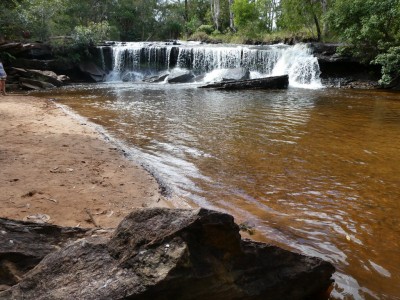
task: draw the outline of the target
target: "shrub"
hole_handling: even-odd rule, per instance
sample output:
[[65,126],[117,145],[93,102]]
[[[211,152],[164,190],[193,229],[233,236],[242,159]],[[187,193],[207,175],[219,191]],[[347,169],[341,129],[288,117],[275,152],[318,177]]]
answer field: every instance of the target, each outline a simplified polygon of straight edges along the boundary
[[209,35],[213,33],[214,29],[215,28],[211,25],[202,25],[198,27],[197,32],[203,32]]
[[90,22],[88,26],[75,26],[74,32],[72,36],[74,40],[76,45],[83,46],[92,46],[101,41],[108,39],[111,28],[106,20],[98,23]]
[[373,62],[374,64],[378,64],[382,66],[382,71],[381,69],[382,76],[379,82],[384,85],[391,85],[392,81],[399,78],[400,74],[400,47],[392,47],[385,53],[381,54],[377,55],[377,56]]
[[189,40],[198,41],[206,42],[210,40],[210,37],[204,32],[199,31],[197,32],[196,32],[189,37]]

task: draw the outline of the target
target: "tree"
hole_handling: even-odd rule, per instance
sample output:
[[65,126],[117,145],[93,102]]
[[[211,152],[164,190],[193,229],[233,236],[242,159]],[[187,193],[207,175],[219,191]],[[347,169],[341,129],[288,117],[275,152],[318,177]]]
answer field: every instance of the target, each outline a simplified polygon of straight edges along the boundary
[[278,22],[280,28],[289,30],[294,32],[299,31],[304,28],[306,28],[314,35],[316,35],[318,42],[322,37],[321,27],[322,11],[322,6],[326,4],[326,0],[281,0],[281,16]]
[[267,30],[269,32],[273,31],[276,27],[276,23],[277,17],[279,10],[279,0],[260,0],[256,1],[256,6],[257,10],[259,13],[259,18],[261,25],[262,28]]
[[399,34],[400,26],[400,0],[382,0],[378,1],[370,0],[357,0],[351,1],[337,0],[328,17],[331,27],[336,33],[340,39],[349,45],[345,48],[355,56],[361,58],[367,62],[373,59],[377,54],[386,52],[392,46],[398,45],[400,38]]
[[216,30],[219,30],[220,28],[220,20],[219,22],[220,14],[220,0],[210,0],[211,8],[211,13]]
[[259,16],[256,5],[255,1],[241,0],[235,0],[232,7],[234,15],[234,20],[239,29],[242,27],[243,29],[248,23],[252,22],[257,21]]
[[386,85],[400,76],[400,19],[400,0],[382,0],[378,1],[370,0],[355,0],[350,2],[343,0],[336,0],[335,4],[329,14],[328,19],[331,27],[342,41],[346,43],[341,49],[342,52],[347,52],[367,63],[373,62],[382,66],[382,77],[381,82]]
[[12,0],[2,0],[0,3],[0,40],[5,39],[16,39],[21,37],[20,35],[23,30],[22,24],[18,21],[19,17],[16,8],[19,2]]
[[19,21],[24,30],[29,30],[33,36],[42,41],[47,40],[50,36],[55,23],[54,22],[58,15],[62,13],[65,7],[63,0],[24,0],[16,5],[15,9],[17,12]]
[[234,17],[233,6],[234,0],[228,0],[229,6],[229,25],[230,29],[234,32],[236,32],[235,24],[234,21]]

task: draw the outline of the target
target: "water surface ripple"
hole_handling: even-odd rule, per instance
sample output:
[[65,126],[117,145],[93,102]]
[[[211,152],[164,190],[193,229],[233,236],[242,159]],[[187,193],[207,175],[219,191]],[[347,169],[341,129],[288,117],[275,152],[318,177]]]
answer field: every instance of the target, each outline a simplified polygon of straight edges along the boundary
[[257,227],[256,239],[277,244],[285,248],[326,259],[336,265],[334,299],[400,299],[400,138],[400,94],[386,92],[290,89],[286,91],[251,91],[229,92],[205,90],[179,85],[110,84],[69,88],[51,92],[59,100],[90,120],[103,126],[112,134],[129,145],[136,156],[149,165],[171,186],[178,195],[203,206],[233,213],[238,222],[249,222]]

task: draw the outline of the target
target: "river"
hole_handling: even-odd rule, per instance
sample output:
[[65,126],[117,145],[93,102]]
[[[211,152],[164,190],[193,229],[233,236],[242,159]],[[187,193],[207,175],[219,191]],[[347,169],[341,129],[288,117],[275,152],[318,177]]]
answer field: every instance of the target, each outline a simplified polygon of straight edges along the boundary
[[333,263],[337,269],[332,299],[400,299],[400,94],[391,92],[329,89],[315,90],[292,88],[280,91],[221,91],[197,89],[196,85],[124,83],[113,83],[76,86],[54,90],[40,95],[54,98],[90,121],[100,125],[112,136],[124,143],[133,158],[152,170],[170,189],[171,194],[177,195],[184,201],[233,214],[238,223],[245,222],[256,229],[253,238],[305,254],[319,257]]

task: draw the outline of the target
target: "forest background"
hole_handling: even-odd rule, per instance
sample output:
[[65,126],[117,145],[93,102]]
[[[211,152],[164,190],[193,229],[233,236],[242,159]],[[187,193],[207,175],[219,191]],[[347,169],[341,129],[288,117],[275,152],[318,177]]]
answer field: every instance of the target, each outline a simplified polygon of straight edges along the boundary
[[[70,53],[71,59],[79,60],[84,57],[84,49],[106,40],[131,41],[146,41],[180,39],[205,41],[210,42],[266,44],[280,42],[313,41],[341,43],[340,52],[354,57],[367,64],[377,64],[382,66],[382,74],[381,83],[387,84],[400,79],[400,0],[169,0],[0,0],[0,39],[10,41],[37,41],[50,43],[56,52]],[[1,55],[3,60],[13,60],[4,51]]]

